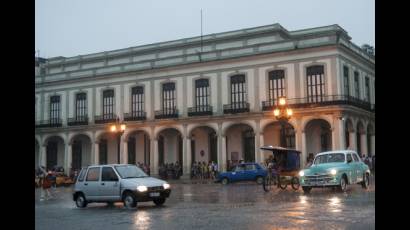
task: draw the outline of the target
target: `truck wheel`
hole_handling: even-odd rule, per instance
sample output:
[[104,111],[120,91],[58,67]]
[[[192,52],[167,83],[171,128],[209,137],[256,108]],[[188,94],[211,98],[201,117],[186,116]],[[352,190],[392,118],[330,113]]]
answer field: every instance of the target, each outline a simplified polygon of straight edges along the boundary
[[153,202],[154,202],[156,206],[160,206],[164,204],[166,199],[165,198],[161,198],[159,199],[153,200]]
[[127,192],[124,196],[123,198],[124,206],[129,209],[135,208],[137,205],[136,199],[134,194],[130,192]]
[[77,207],[80,208],[84,208],[86,207],[88,202],[86,200],[83,194],[81,194],[81,193],[77,195],[75,202]]
[[369,174],[367,173],[365,173],[364,178],[365,179],[361,182],[362,188],[367,189],[369,188],[370,181]]

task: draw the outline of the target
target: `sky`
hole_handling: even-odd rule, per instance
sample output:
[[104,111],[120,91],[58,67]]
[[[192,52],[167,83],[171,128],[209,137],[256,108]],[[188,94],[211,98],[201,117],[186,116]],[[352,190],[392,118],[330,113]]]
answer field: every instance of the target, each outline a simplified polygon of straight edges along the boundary
[[35,0],[35,49],[40,52],[40,56],[46,58],[61,56],[68,57],[118,49],[197,36],[201,35],[201,8],[203,13],[203,35],[279,23],[289,31],[338,24],[348,32],[354,43],[360,46],[365,43],[375,46],[375,4],[374,0],[264,0],[208,0],[204,1],[194,0],[54,0]]

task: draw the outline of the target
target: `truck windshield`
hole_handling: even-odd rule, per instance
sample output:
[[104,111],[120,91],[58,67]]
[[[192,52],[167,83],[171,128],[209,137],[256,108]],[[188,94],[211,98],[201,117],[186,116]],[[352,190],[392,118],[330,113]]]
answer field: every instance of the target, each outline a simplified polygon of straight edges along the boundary
[[315,164],[331,163],[338,162],[344,162],[345,160],[345,154],[341,153],[334,153],[330,154],[326,154],[318,156],[315,158],[314,163]]
[[148,177],[148,175],[143,171],[141,169],[134,165],[125,165],[121,166],[115,166],[116,171],[118,172],[122,179],[131,178],[137,178]]

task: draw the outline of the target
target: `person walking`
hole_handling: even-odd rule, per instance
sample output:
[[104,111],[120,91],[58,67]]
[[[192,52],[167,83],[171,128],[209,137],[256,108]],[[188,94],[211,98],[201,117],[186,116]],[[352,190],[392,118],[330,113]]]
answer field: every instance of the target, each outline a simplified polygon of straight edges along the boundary
[[45,169],[45,167],[41,166],[40,169],[41,170],[40,179],[41,190],[40,197],[40,201],[48,200],[48,199],[52,198],[52,196],[50,190],[52,184],[51,179],[51,172],[47,172]]

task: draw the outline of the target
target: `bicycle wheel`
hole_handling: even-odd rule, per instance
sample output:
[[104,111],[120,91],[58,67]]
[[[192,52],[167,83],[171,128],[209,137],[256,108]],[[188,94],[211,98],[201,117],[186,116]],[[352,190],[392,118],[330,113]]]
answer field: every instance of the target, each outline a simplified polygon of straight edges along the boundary
[[263,185],[262,183],[264,191],[267,192],[271,190],[272,184],[272,179],[269,175],[268,177],[265,177],[263,181]]
[[279,176],[278,181],[278,186],[283,190],[285,190],[287,188],[287,184],[289,184],[284,180],[282,180]]
[[297,177],[293,177],[291,180],[291,185],[294,190],[298,190],[300,186],[299,179]]

